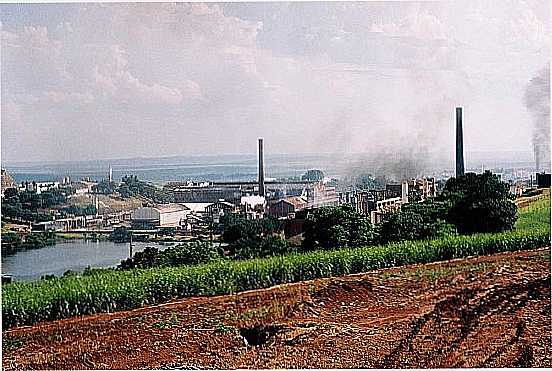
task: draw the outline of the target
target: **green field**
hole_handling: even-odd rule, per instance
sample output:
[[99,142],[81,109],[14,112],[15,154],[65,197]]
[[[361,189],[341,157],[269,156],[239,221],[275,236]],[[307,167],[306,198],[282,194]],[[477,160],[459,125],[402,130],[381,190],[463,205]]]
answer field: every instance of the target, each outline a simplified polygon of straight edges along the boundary
[[518,219],[515,225],[515,230],[523,230],[550,229],[551,217],[551,210],[550,197],[536,201],[527,207],[519,209],[518,214]]

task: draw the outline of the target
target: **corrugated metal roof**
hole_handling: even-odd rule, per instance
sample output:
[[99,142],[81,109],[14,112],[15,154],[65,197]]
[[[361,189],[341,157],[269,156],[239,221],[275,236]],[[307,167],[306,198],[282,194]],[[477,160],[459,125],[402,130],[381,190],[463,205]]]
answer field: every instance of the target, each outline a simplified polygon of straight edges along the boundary
[[161,213],[166,213],[182,211],[190,210],[187,206],[174,203],[170,204],[159,204],[152,207],[157,210]]

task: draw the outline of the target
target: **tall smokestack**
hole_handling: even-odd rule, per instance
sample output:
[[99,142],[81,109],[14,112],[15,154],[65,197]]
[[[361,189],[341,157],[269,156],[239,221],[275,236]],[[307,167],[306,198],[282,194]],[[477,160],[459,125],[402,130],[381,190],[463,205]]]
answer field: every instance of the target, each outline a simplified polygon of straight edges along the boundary
[[464,163],[463,142],[462,116],[462,107],[456,107],[456,178],[464,174]]
[[263,138],[259,138],[258,141],[258,162],[259,160],[258,169],[258,178],[259,196],[265,196],[264,172],[264,163],[263,142]]

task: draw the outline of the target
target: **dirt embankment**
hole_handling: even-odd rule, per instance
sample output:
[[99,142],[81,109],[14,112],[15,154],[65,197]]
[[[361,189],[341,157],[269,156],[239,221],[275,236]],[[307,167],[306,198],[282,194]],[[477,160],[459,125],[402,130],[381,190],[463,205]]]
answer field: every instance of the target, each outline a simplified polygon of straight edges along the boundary
[[26,368],[63,369],[117,368],[122,369],[149,368],[298,368],[507,367],[551,367],[550,254],[548,250],[499,254],[493,256],[376,271],[371,273],[278,286],[274,288],[211,298],[192,298],[132,311],[69,319],[3,332],[3,366],[7,371]]

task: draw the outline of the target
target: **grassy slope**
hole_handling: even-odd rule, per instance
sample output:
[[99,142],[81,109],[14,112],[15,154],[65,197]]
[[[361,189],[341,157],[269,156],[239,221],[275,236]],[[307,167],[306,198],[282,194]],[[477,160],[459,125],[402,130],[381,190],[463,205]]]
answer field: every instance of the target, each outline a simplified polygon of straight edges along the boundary
[[548,228],[550,231],[551,215],[551,209],[550,198],[548,198],[539,200],[524,208],[519,209],[518,216],[518,220],[515,226],[515,230],[529,230],[544,229]]

